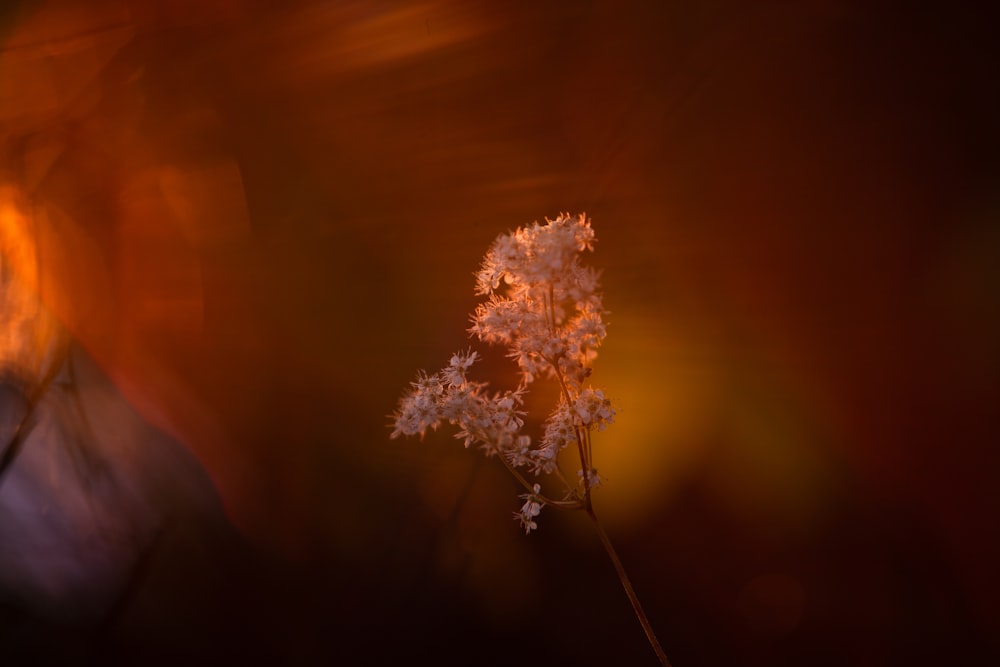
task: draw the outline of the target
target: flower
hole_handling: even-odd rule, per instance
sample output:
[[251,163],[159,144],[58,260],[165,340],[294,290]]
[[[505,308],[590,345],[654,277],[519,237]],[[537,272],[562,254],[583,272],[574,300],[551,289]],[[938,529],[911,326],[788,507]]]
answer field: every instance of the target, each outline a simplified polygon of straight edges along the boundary
[[478,356],[476,352],[470,350],[465,353],[455,353],[451,358],[448,367],[442,370],[442,378],[447,385],[454,386],[458,386],[463,385],[466,381],[466,372],[475,362]]
[[611,406],[610,400],[606,398],[600,389],[587,388],[582,391],[577,398],[574,407],[575,415],[583,425],[590,427],[596,425],[599,430],[604,430],[607,424],[613,423],[615,411]]
[[519,519],[522,527],[525,529],[525,534],[530,534],[531,530],[537,529],[537,524],[533,519],[540,514],[541,509],[544,505],[544,501],[539,497],[541,489],[539,484],[533,484],[533,493],[523,494],[518,496],[526,501],[519,512],[514,513],[515,519]]
[[440,402],[444,392],[444,387],[437,375],[428,376],[421,370],[415,382],[411,383],[412,389],[400,402],[400,406],[394,416],[395,429],[389,437],[394,438],[401,434],[408,436],[419,434],[422,438],[428,428],[436,429],[442,418],[439,408]]
[[[421,371],[394,413],[392,437],[420,435],[445,423],[455,427],[455,435],[467,448],[476,443],[487,456],[499,455],[518,480],[528,489],[524,470],[536,476],[552,475],[565,484],[567,501],[560,501],[557,506],[581,506],[600,481],[590,462],[590,430],[602,430],[613,421],[615,412],[602,390],[589,386],[592,364],[607,333],[597,271],[580,263],[582,252],[592,251],[596,238],[587,217],[563,214],[543,225],[538,223],[498,237],[489,248],[476,275],[475,294],[485,297],[471,316],[468,334],[487,344],[504,346],[521,373],[517,389],[488,394],[488,383],[470,380],[470,371],[480,356],[473,350],[455,353],[444,368],[431,376]],[[555,380],[561,397],[544,423],[542,437],[537,441],[524,431],[524,397],[529,386],[537,379]],[[590,474],[584,491],[570,487],[559,470],[559,455],[571,444]],[[520,512],[514,513],[527,533],[537,528],[536,518],[547,501],[536,482],[526,495]]]
[[606,334],[597,272],[581,264],[579,255],[585,250],[592,250],[595,239],[589,220],[582,214],[575,219],[564,213],[544,226],[536,224],[497,238],[489,250],[477,275],[476,293],[490,298],[476,308],[469,331],[483,342],[508,346],[510,356],[521,369],[523,381],[529,383],[539,376],[555,378],[562,372],[578,383],[585,377],[583,370],[593,362],[598,347]]
[[564,401],[560,402],[549,416],[544,425],[543,447],[550,453],[540,461],[541,469],[535,472],[553,472],[545,466],[554,466],[555,458],[558,453],[568,445],[577,442],[578,434],[573,415]]
[[[593,250],[595,235],[585,215],[562,215],[498,237],[490,247],[476,275],[475,294],[487,298],[475,308],[468,332],[482,342],[503,345],[520,370],[520,384],[515,390],[487,394],[487,383],[470,380],[467,375],[479,356],[473,351],[454,353],[446,367],[432,376],[421,371],[393,415],[393,436],[423,434],[445,422],[457,427],[456,437],[467,447],[477,443],[489,457],[496,455],[528,493],[518,495],[524,502],[514,517],[528,535],[539,527],[536,520],[545,505],[585,511],[596,526],[603,546],[613,562],[642,627],[662,665],[670,665],[641,607],[619,559],[593,511],[590,492],[603,482],[592,462],[592,432],[614,422],[615,410],[601,389],[590,387],[591,365],[606,334],[598,273],[580,262],[581,253]],[[524,396],[535,379],[554,379],[560,393],[554,409],[544,423],[544,433],[538,445],[524,429]],[[564,500],[549,500],[538,482],[529,485],[523,468],[537,475],[549,475],[565,486]],[[572,486],[559,468],[559,457],[572,443],[579,458],[578,485]]]
[[[597,468],[590,468],[586,477],[588,488],[592,489],[600,486],[603,482],[603,478],[598,473]],[[584,472],[581,468],[577,473],[578,482],[581,487],[584,485]]]

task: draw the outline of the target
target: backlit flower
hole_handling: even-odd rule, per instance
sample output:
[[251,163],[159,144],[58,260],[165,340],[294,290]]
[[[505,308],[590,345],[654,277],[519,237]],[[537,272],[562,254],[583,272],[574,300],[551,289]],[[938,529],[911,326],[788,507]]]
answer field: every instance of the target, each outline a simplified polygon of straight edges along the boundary
[[[600,482],[595,471],[584,491],[569,487],[559,470],[560,453],[569,447],[583,459],[589,459],[591,429],[602,430],[613,421],[615,411],[601,390],[588,386],[592,364],[606,333],[597,271],[580,263],[583,251],[592,251],[596,237],[585,215],[574,217],[565,214],[498,237],[490,247],[476,275],[476,294],[485,297],[472,315],[469,333],[484,343],[504,346],[520,372],[520,386],[515,390],[487,394],[488,383],[469,380],[470,370],[480,356],[471,350],[454,354],[442,370],[432,375],[421,372],[393,415],[393,435],[422,435],[446,422],[455,428],[455,436],[467,447],[476,444],[488,456],[498,455],[527,488],[524,474],[556,476],[565,485],[563,507],[588,502],[590,490]],[[525,413],[521,410],[528,385],[541,378],[556,381],[561,397],[544,423],[542,438],[536,440],[523,431]],[[548,500],[537,483],[533,485],[518,516],[527,533],[538,527],[535,520]],[[587,470],[593,470],[590,460],[580,460]]]

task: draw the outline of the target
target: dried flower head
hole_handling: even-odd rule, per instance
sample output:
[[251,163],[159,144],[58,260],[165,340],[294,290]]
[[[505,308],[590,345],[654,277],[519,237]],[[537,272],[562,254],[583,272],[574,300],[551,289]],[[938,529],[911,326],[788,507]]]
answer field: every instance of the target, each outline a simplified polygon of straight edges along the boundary
[[[593,250],[596,238],[586,215],[564,215],[499,236],[490,247],[476,275],[476,294],[486,297],[471,316],[470,334],[485,343],[503,345],[520,370],[520,386],[515,390],[489,394],[487,383],[470,380],[467,375],[479,356],[473,351],[455,353],[446,367],[432,375],[421,372],[394,412],[392,437],[422,435],[445,422],[455,427],[455,435],[468,447],[475,444],[489,456],[498,456],[527,491],[521,511],[515,514],[527,533],[538,527],[535,519],[546,504],[564,508],[590,508],[590,491],[600,483],[591,461],[591,431],[613,423],[615,411],[605,393],[589,385],[592,364],[606,333],[598,272],[581,262],[582,253]],[[558,383],[560,399],[544,423],[544,435],[536,442],[522,430],[524,426],[523,398],[530,384],[541,377]],[[580,484],[570,484],[559,468],[559,455],[566,447],[575,449],[580,463]],[[542,493],[540,483],[529,483],[527,476],[554,475],[564,485],[561,501]]]
[[[503,345],[520,370],[520,383],[516,390],[488,393],[488,383],[470,380],[467,374],[479,357],[473,350],[454,354],[446,367],[431,376],[421,371],[394,413],[392,437],[421,435],[447,421],[467,447],[475,443],[489,456],[497,456],[524,489],[521,509],[513,514],[527,534],[538,528],[537,519],[544,506],[583,510],[589,515],[661,666],[671,666],[636,595],[623,566],[594,511],[590,494],[603,482],[592,462],[591,433],[614,422],[615,410],[603,391],[590,385],[591,367],[606,333],[598,272],[580,262],[584,251],[592,251],[596,239],[587,216],[563,214],[543,225],[538,223],[498,237],[490,247],[476,275],[476,294],[487,298],[473,312],[469,333],[485,343]],[[552,380],[559,386],[559,399],[544,423],[543,434],[537,442],[524,430],[524,397],[530,385],[539,378]],[[576,482],[571,484],[560,468],[560,455],[566,448],[576,452],[579,464]],[[541,483],[528,478],[543,476],[562,484],[562,500],[543,493]]]

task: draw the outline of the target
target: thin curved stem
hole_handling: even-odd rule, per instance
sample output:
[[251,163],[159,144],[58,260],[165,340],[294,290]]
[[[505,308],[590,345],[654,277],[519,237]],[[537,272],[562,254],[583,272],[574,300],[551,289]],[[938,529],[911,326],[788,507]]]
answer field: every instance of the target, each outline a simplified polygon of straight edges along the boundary
[[[530,493],[534,493],[534,487],[507,459],[501,452],[498,456],[502,462],[515,479]],[[570,501],[560,501],[549,498],[541,494],[535,494],[543,503],[561,509],[581,509],[585,506],[580,502],[574,500]]]
[[652,648],[663,667],[672,667],[640,603],[622,563],[609,538],[589,503],[585,509],[588,515],[592,520],[601,543],[613,564],[628,598]]

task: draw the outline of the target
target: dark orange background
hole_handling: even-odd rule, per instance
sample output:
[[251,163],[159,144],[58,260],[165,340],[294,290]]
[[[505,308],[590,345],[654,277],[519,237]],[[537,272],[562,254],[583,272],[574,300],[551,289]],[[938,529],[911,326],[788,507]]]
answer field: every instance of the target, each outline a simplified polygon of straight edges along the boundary
[[[434,370],[465,345],[475,268],[495,235],[546,216],[586,211],[594,223],[611,327],[594,378],[618,402],[618,423],[594,440],[598,467],[607,481],[595,501],[675,666],[993,664],[1000,632],[997,527],[1000,259],[997,54],[991,23],[966,6],[898,11],[893,2],[777,2],[139,2],[133,2],[21,2],[0,18],[0,169],[21,207],[35,207],[46,270],[41,296],[148,420],[183,440],[211,475],[235,531],[225,534],[194,525],[165,547],[142,590],[103,647],[108,663],[392,664],[424,657],[432,664],[653,664],[653,658],[608,562],[582,517],[544,511],[538,535],[518,534],[516,488],[500,468],[440,434],[418,443],[388,439],[387,416],[418,367]],[[53,627],[54,638],[87,646],[87,634]]]

